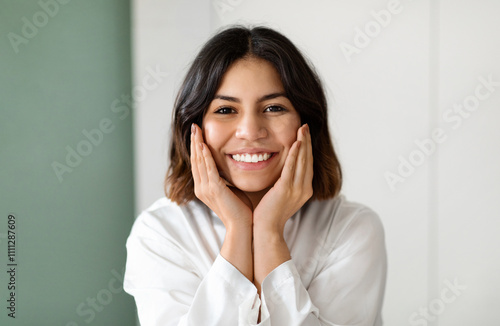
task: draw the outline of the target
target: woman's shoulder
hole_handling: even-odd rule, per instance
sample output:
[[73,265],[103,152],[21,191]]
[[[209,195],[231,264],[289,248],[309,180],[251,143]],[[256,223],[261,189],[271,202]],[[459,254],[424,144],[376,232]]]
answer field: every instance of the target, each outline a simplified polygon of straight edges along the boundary
[[174,237],[182,238],[188,230],[187,226],[191,225],[194,219],[203,218],[207,213],[204,206],[196,201],[192,201],[184,205],[180,205],[172,201],[166,197],[162,197],[157,200],[147,208],[141,212],[134,223],[131,234],[146,236],[167,238]]
[[135,224],[142,223],[150,224],[153,223],[162,223],[169,219],[178,219],[182,214],[182,209],[177,203],[173,202],[166,197],[163,197],[158,199],[140,213],[137,218]]
[[346,199],[345,195],[339,195],[331,199],[318,201],[318,199],[309,203],[305,209],[304,213],[317,230],[318,234],[326,232],[326,237],[331,239],[333,238],[338,240],[344,237],[346,234],[371,232],[370,233],[377,236],[383,235],[383,227],[380,218],[376,212],[366,205]]
[[183,205],[180,205],[166,197],[161,197],[154,202],[147,208],[140,213],[137,220],[162,220],[167,218],[170,220],[174,221],[177,219],[182,219],[188,217],[192,217],[202,213],[207,214],[206,206],[197,200],[193,200]]

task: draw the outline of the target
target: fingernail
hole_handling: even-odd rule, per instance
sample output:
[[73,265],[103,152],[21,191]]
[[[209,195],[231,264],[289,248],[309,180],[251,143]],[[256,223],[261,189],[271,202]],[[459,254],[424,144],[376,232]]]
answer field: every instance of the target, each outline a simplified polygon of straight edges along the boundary
[[194,135],[196,131],[195,125],[194,127],[194,123],[192,123],[191,127],[191,131]]
[[303,134],[306,135],[307,135],[308,131],[309,133],[309,128],[308,124],[304,124]]

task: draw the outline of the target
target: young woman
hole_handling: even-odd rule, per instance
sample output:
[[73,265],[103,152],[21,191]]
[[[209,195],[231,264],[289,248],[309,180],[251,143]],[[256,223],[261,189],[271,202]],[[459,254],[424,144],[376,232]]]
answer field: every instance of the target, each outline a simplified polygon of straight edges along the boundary
[[281,34],[268,28],[233,27],[220,32],[207,42],[195,59],[185,79],[175,103],[170,165],[166,180],[166,198],[160,199],[138,217],[127,243],[128,255],[124,287],[136,300],[140,322],[142,326],[193,325],[271,325],[276,326],[311,325],[381,325],[381,311],[386,279],[386,257],[383,228],[377,215],[365,206],[347,201],[339,192],[341,187],[341,169],[329,135],[326,99],[318,76],[293,44]]

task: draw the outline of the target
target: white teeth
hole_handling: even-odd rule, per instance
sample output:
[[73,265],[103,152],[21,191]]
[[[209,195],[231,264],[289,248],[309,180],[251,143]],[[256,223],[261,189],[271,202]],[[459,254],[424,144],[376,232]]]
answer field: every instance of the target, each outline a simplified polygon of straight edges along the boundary
[[255,163],[268,160],[271,156],[271,154],[269,153],[266,153],[262,154],[238,154],[232,155],[232,157],[235,161],[242,162],[251,163]]

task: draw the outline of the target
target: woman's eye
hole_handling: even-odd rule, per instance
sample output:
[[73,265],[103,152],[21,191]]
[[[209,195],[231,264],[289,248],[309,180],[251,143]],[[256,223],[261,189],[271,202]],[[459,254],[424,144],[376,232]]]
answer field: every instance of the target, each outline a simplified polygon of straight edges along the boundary
[[215,112],[215,113],[222,114],[229,114],[234,112],[234,110],[232,108],[228,107],[220,107],[222,108],[218,108]]
[[266,108],[264,112],[279,112],[286,111],[286,109],[280,106],[275,105],[271,105]]

